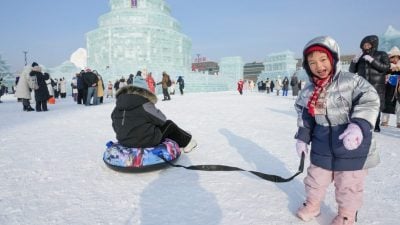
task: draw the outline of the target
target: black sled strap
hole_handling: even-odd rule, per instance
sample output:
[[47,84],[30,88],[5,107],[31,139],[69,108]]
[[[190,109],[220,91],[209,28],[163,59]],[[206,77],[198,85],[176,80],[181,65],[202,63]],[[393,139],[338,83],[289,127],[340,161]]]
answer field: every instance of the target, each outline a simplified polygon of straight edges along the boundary
[[303,152],[302,154],[298,171],[292,176],[288,178],[283,178],[280,176],[268,174],[263,173],[255,171],[250,171],[242,169],[237,167],[233,167],[224,165],[197,165],[185,166],[177,164],[174,164],[166,160],[163,156],[158,156],[162,159],[168,164],[173,167],[177,167],[184,168],[190,170],[212,171],[245,171],[253,174],[265,180],[273,182],[280,183],[288,182],[292,180],[297,176],[303,172],[304,168],[305,155]]

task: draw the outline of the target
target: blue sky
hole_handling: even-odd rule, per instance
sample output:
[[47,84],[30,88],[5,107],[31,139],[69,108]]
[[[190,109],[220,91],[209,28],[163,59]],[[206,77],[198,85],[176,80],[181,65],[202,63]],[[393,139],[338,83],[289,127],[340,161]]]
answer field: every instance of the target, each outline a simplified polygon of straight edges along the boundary
[[[329,35],[338,41],[341,48],[342,54],[356,54],[359,50],[359,42],[364,36],[372,34],[382,35],[389,25],[393,25],[396,29],[400,31],[400,16],[398,0],[381,0],[377,1],[357,0],[268,0],[166,0],[172,10],[172,16],[180,21],[183,33],[191,37],[193,57],[198,53],[207,58],[216,61],[225,56],[242,56],[245,62],[263,61],[267,54],[291,49],[299,57],[305,43],[315,36],[324,35]],[[109,11],[108,0],[36,0],[32,1],[22,0],[1,0],[0,7],[0,26],[2,31],[0,35],[0,54],[11,67],[12,71],[20,69],[24,64],[24,56],[23,51],[28,50],[28,62],[36,61],[48,67],[56,66],[69,59],[70,55],[78,48],[86,46],[85,33],[98,27],[97,20],[99,16]]]

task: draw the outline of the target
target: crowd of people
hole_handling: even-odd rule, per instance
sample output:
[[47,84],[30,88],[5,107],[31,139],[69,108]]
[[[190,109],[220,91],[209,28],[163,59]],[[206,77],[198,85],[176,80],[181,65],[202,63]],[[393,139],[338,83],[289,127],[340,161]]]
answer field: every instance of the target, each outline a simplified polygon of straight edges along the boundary
[[1,98],[4,94],[8,93],[8,89],[3,83],[3,78],[0,78],[0,103],[2,103]]
[[282,96],[288,96],[289,91],[290,89],[292,90],[292,94],[293,96],[297,96],[299,91],[300,90],[305,87],[306,82],[302,80],[299,80],[296,74],[295,72],[290,78],[290,81],[286,75],[283,80],[282,80],[280,76],[279,76],[274,80],[267,78],[265,80],[261,80],[257,83],[258,91],[261,92],[266,92],[267,94],[275,92],[277,96],[280,96],[280,93],[282,93]]
[[[56,99],[61,98],[66,98],[67,94],[67,84],[64,77],[59,79],[51,77],[49,73],[43,72],[38,63],[35,62],[30,66],[25,67],[21,74],[16,78],[15,87],[15,95],[23,106],[23,110],[28,112],[35,111],[39,112],[44,111],[48,111],[47,103],[54,104]],[[77,104],[81,104],[87,106],[102,104],[104,100],[104,96],[113,98],[115,92],[126,86],[133,84],[134,77],[142,77],[142,71],[137,71],[136,75],[130,74],[127,81],[123,76],[113,84],[110,80],[105,87],[102,77],[97,71],[87,68],[75,74],[71,81],[71,95],[73,99]],[[173,81],[167,73],[163,72],[161,81],[156,84],[151,72],[145,75],[145,80],[150,92],[156,94],[156,85],[161,85],[162,91],[164,96],[163,101],[171,100],[170,94],[175,94],[175,84],[178,84],[181,95],[183,95],[184,85],[184,80],[182,76],[179,76],[177,82]],[[36,109],[31,107],[30,102],[32,93],[34,93],[36,105]],[[1,92],[0,98],[4,92]]]
[[171,95],[175,95],[175,84],[178,84],[181,95],[183,95],[184,85],[185,87],[183,76],[178,77],[177,81],[174,81],[167,72],[163,71],[161,81],[157,82],[155,81],[153,76],[151,72],[144,75],[143,76],[142,71],[137,71],[136,75],[130,74],[127,80],[122,76],[119,80],[116,80],[113,85],[110,80],[107,89],[107,97],[113,97],[113,87],[115,91],[116,91],[128,85],[132,85],[135,77],[143,77],[150,91],[154,94],[156,93],[156,89],[157,85],[161,85],[163,97],[162,101],[167,101],[171,100]]

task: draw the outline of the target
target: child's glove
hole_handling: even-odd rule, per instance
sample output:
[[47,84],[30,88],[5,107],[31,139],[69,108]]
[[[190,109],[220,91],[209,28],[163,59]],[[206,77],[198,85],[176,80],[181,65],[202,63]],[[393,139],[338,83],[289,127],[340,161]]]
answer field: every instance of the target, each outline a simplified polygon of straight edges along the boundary
[[363,137],[361,129],[358,125],[354,123],[350,123],[344,132],[339,136],[339,140],[343,140],[344,147],[348,150],[353,150],[359,147],[363,139]]
[[362,55],[363,55],[363,52],[360,52],[359,54],[355,56],[352,60],[354,63],[357,63]]
[[308,153],[308,147],[306,143],[301,140],[297,139],[296,146],[296,148],[299,158],[300,156],[301,158],[303,151],[306,156]]
[[362,57],[364,58],[364,59],[370,63],[375,59],[369,55],[366,55]]

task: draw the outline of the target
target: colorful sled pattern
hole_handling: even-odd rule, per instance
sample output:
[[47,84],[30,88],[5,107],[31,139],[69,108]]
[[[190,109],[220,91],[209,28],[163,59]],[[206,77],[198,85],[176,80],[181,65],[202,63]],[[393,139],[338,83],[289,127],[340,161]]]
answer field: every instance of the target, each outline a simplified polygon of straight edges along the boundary
[[159,145],[154,147],[148,148],[131,148],[125,147],[117,143],[111,141],[107,143],[107,148],[103,155],[103,160],[106,164],[106,165],[115,170],[126,172],[142,172],[152,170],[159,169],[167,165],[165,161],[161,157],[162,157],[168,161],[174,161],[180,157],[181,153],[180,148],[176,142],[170,139],[166,139]]

